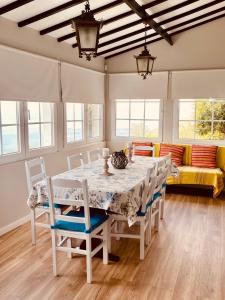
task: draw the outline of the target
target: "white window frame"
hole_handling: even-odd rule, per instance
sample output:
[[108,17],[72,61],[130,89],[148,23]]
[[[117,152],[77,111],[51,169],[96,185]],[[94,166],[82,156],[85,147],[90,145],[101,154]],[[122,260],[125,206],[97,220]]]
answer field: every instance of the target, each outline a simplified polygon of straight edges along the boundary
[[[191,144],[214,145],[225,145],[225,140],[213,140],[195,139],[180,139],[179,136],[179,101],[182,100],[186,100],[184,99],[175,99],[174,102],[174,111],[173,116],[174,114],[173,123],[173,141],[174,143],[187,144]],[[204,102],[207,98],[197,98],[195,99],[193,97],[193,100],[203,100]],[[220,100],[225,100],[225,98],[212,98],[212,99],[216,99]],[[211,98],[209,98],[207,99],[211,99]]]
[[[24,118],[23,107],[23,103],[19,101],[16,101],[18,106],[17,110],[18,112],[17,118],[18,125],[19,139],[18,143],[20,152],[6,154],[0,155],[0,165],[1,165],[17,161],[23,159],[25,156],[25,150],[24,146],[23,146],[25,142],[24,131]],[[1,113],[0,115],[0,125],[1,123]],[[4,101],[6,100],[2,99],[0,101]]]
[[[86,106],[86,129],[87,139],[87,143],[91,143],[102,142],[103,140],[103,133],[104,127],[103,129],[104,119],[104,104],[100,103],[88,103]],[[88,105],[100,105],[101,109],[100,110],[100,115],[99,124],[100,122],[99,136],[97,137],[89,137],[88,134],[88,125],[89,121],[88,117]]]
[[[147,141],[151,140],[153,142],[160,142],[162,141],[163,129],[163,103],[164,103],[163,99],[150,99],[152,98],[144,99],[134,99],[129,98],[125,99],[115,99],[113,102],[111,107],[112,111],[112,116],[114,116],[112,119],[112,140],[117,141],[125,142],[127,141],[134,140]],[[116,107],[117,101],[122,101],[124,100],[135,101],[137,102],[143,100],[151,101],[158,100],[159,100],[160,105],[159,114],[159,136],[156,138],[137,137],[133,136],[117,136],[116,133],[116,120],[117,122],[116,113]],[[145,110],[144,112],[144,117],[145,115]],[[145,121],[145,118],[142,120]],[[130,122],[130,118],[129,116],[129,120]]]
[[[28,107],[27,102],[24,103],[24,107],[25,133],[25,149],[26,157],[30,158],[35,156],[39,156],[44,154],[56,152],[57,150],[58,145],[57,140],[57,106],[55,102],[42,101],[38,101],[38,104],[39,103],[52,103],[53,105],[53,134],[52,132],[53,145],[51,146],[43,147],[35,149],[29,149],[29,145],[28,122]],[[30,102],[37,102],[37,101],[27,101]]]
[[64,144],[64,148],[70,150],[70,149],[74,149],[76,147],[81,146],[86,144],[86,138],[87,140],[86,133],[87,129],[86,124],[86,104],[80,102],[79,104],[83,104],[83,138],[84,139],[71,142],[68,143],[67,140],[67,124],[66,107],[66,103],[74,103],[75,105],[75,102],[67,102],[63,103],[63,128],[64,136],[63,140]]

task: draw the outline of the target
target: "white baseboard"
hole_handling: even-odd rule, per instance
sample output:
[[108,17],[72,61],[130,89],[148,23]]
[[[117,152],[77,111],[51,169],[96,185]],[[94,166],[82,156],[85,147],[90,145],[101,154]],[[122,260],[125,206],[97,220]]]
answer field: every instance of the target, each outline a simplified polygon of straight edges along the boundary
[[30,220],[30,215],[26,215],[26,216],[16,221],[1,228],[0,229],[0,236],[1,236],[6,233],[10,231],[27,222]]

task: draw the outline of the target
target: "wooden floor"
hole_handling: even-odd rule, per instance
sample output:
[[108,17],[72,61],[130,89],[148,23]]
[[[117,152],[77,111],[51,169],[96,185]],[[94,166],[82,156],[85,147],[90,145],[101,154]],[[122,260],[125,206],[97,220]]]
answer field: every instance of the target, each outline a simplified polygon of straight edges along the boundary
[[160,224],[160,232],[156,235],[143,262],[139,262],[139,245],[137,240],[127,240],[113,241],[113,252],[119,255],[121,259],[119,263],[114,263],[104,266],[99,258],[93,259],[93,276],[94,284],[86,284],[85,263],[85,257],[76,257],[71,260],[63,253],[59,253],[60,277],[53,278],[51,260],[51,242],[49,232],[43,230],[39,230],[39,241],[37,246],[31,246],[30,231],[29,224],[24,225],[0,238],[0,300],[7,300],[59,300],[89,300],[93,299],[116,300],[148,299],[155,300],[197,300],[225,300],[225,201],[212,199],[201,196],[167,194],[165,219]]

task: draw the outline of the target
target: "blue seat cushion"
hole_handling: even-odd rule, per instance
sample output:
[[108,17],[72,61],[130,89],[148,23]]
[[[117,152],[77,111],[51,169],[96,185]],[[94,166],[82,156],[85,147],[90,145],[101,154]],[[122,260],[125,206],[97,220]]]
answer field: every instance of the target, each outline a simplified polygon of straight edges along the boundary
[[167,184],[165,183],[163,183],[162,186],[162,188],[166,188]]
[[160,197],[161,197],[161,193],[159,192],[158,192],[154,194],[152,199],[149,201],[148,202],[146,205],[146,209],[143,213],[141,210],[141,206],[140,208],[138,212],[137,211],[137,216],[145,216],[147,211],[147,207],[148,209],[154,202],[154,201]]
[[[47,201],[43,203],[42,206],[46,208],[50,207],[49,206],[49,202]],[[54,204],[55,209],[56,208],[60,208],[64,206],[60,204],[59,204]]]
[[[58,229],[71,231],[87,233],[91,233],[91,232],[102,224],[108,219],[108,215],[106,215],[105,211],[100,209],[90,208],[90,225],[91,225],[89,230],[86,230],[86,227],[84,223],[79,223],[71,222],[60,220],[56,221],[55,225],[50,228],[54,229]],[[78,217],[84,217],[84,209],[82,208],[78,211],[70,211],[67,215],[67,216]]]

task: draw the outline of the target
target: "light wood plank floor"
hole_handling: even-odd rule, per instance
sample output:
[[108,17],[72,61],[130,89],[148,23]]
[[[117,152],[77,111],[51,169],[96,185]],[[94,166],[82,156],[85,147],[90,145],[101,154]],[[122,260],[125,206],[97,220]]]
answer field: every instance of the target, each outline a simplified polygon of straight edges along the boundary
[[94,283],[90,285],[86,283],[85,264],[85,257],[75,257],[70,261],[63,252],[59,254],[60,277],[53,278],[51,260],[51,242],[49,232],[39,229],[39,241],[37,246],[31,246],[30,231],[29,223],[24,225],[0,238],[0,300],[43,300],[47,299],[62,300],[87,300],[91,299],[118,300],[143,300],[147,299],[156,300],[207,300],[225,300],[225,201],[212,199],[200,196],[191,196],[167,194],[165,219],[160,223],[160,232],[156,234],[143,262],[139,262],[139,245],[137,240],[127,240],[113,241],[113,252],[121,257],[121,261],[104,266],[99,258],[93,259],[93,275]]

